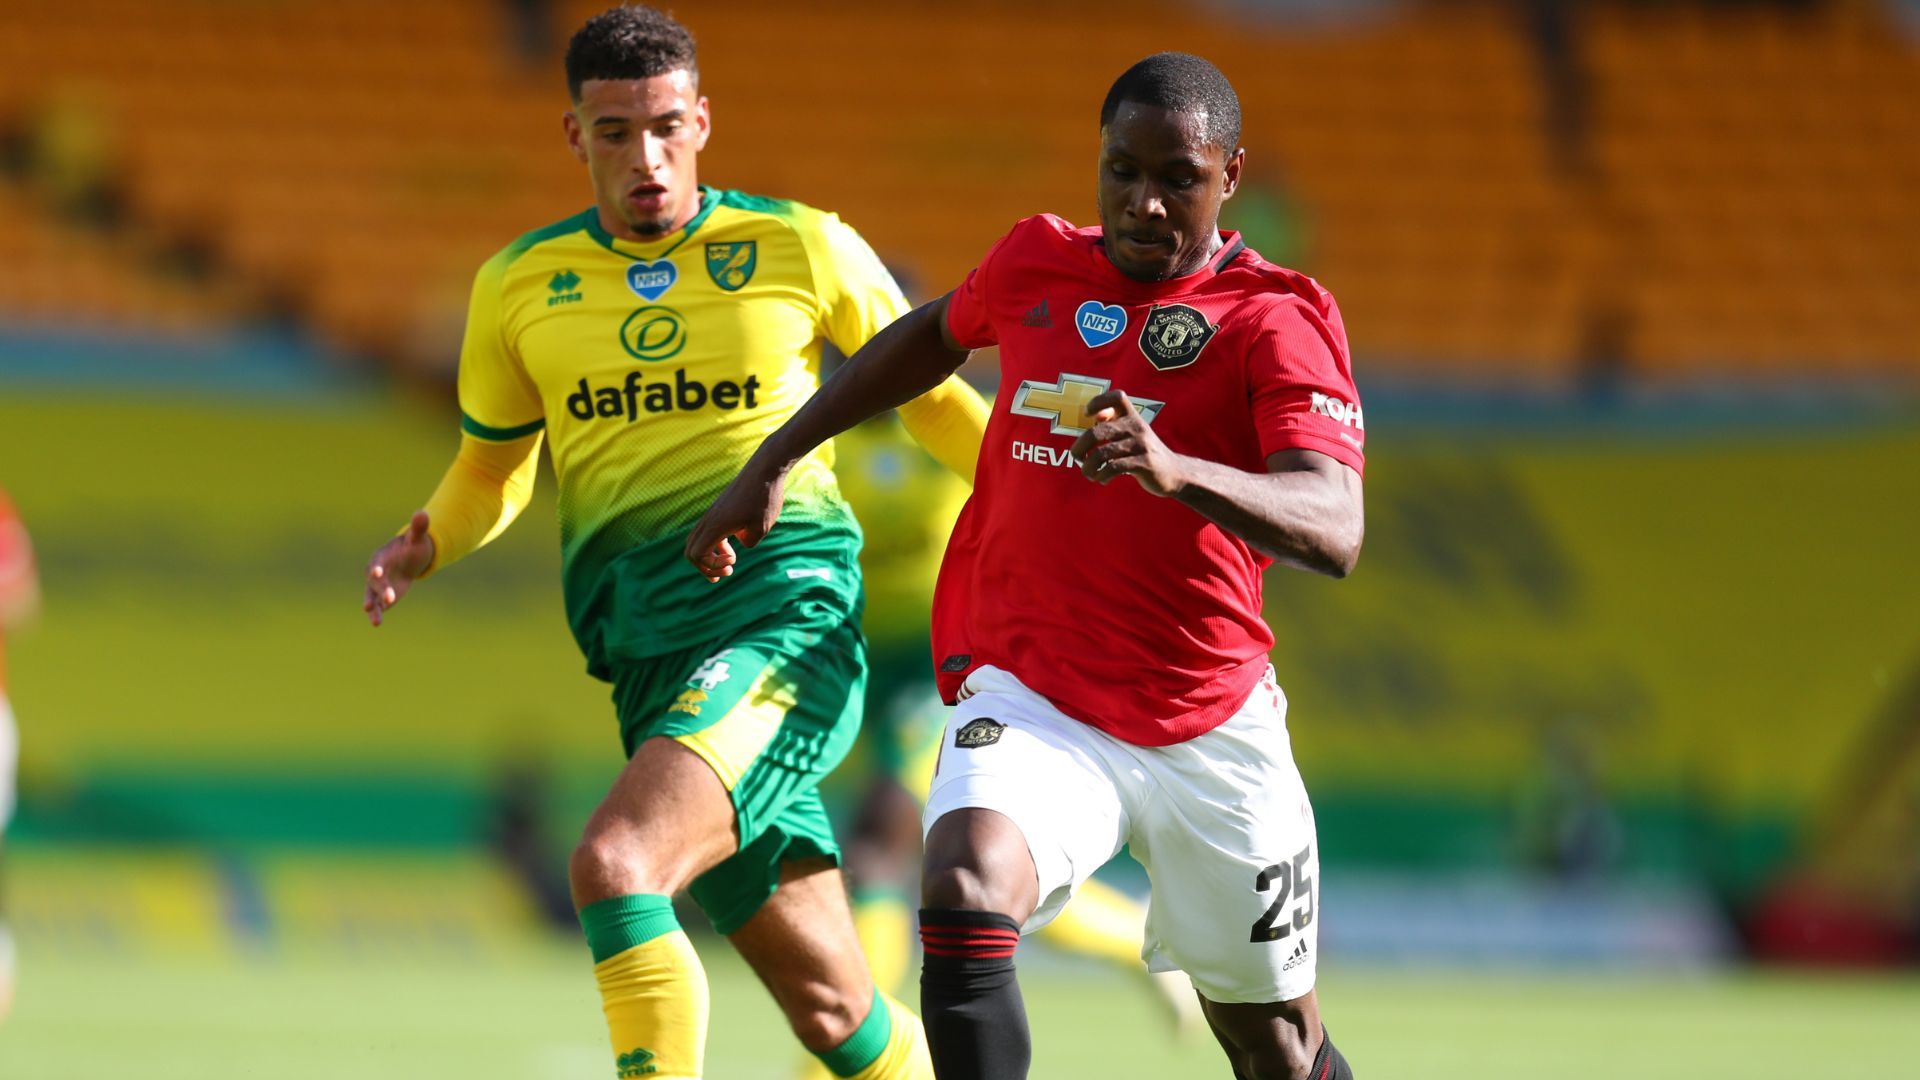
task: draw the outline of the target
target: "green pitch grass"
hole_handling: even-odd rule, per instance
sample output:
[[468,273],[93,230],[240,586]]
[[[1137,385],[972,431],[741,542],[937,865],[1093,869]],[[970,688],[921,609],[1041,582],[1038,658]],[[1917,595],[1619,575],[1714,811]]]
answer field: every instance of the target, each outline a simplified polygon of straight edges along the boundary
[[[552,1080],[612,1076],[583,951],[568,942],[489,949],[469,959],[281,954],[232,961],[72,957],[22,950],[23,979],[16,1013],[0,1032],[0,1075],[12,1080],[80,1080],[120,1074],[155,1080],[255,1077],[265,1080],[424,1080]],[[1655,1078],[1796,1078],[1814,1074],[1887,1078],[1911,1075],[1920,1052],[1920,980],[1789,975],[1677,978],[1409,973],[1343,970],[1322,979],[1330,1023],[1360,1075],[1371,1080]],[[1148,998],[1132,983],[1093,967],[1035,956],[1026,965],[1025,987],[1036,1034],[1035,1080],[1120,1077],[1226,1077],[1217,1050],[1206,1040],[1173,1043]],[[719,1080],[781,1080],[791,1074],[795,1051],[753,976],[715,942],[705,941],[715,1005],[708,1075]]]

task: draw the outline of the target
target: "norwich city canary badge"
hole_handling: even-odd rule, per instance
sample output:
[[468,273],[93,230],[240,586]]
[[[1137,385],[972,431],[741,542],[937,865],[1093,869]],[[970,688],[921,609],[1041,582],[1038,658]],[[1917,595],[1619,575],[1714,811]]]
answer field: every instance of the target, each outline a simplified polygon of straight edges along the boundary
[[1138,340],[1141,351],[1157,370],[1168,370],[1187,366],[1195,361],[1203,348],[1218,331],[1198,310],[1186,305],[1174,304],[1153,307],[1146,319]]
[[750,281],[755,271],[757,259],[757,245],[755,241],[711,243],[705,244],[705,263],[711,279],[722,289],[729,292],[741,289]]

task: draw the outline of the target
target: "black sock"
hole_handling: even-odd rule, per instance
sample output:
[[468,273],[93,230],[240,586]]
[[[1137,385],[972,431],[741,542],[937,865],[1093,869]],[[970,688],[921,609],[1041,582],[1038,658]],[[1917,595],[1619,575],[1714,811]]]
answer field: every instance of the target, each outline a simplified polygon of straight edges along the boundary
[[1030,1033],[1013,961],[1021,927],[1013,919],[997,913],[955,909],[922,909],[919,914],[924,956],[922,977],[921,1009],[934,1071],[939,1080],[1023,1080],[1031,1065]]
[[1353,1073],[1345,1058],[1333,1044],[1329,1034],[1323,1026],[1323,1043],[1308,1073],[1309,1080],[1353,1080]]

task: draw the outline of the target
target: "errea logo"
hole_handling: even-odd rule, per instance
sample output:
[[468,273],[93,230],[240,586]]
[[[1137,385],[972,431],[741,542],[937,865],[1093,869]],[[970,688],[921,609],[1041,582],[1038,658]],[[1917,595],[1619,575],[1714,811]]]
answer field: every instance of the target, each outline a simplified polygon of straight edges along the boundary
[[1319,392],[1312,392],[1311,397],[1311,411],[1328,417],[1345,426],[1365,432],[1362,408],[1359,404],[1352,404]]
[[583,300],[583,295],[579,290],[582,280],[573,270],[567,269],[555,274],[547,285],[551,294],[547,301],[549,307]]

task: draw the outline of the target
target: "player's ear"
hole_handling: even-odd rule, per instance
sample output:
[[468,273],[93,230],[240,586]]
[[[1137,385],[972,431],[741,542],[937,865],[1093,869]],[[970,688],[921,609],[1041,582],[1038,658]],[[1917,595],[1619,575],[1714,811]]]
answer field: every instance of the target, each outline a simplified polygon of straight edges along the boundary
[[578,161],[584,164],[588,161],[582,125],[576,112],[569,110],[563,114],[563,128],[569,148]]
[[695,120],[697,127],[697,140],[696,151],[704,149],[711,134],[711,118],[709,102],[707,98],[703,96],[697,100],[695,112]]
[[1223,170],[1223,183],[1222,200],[1230,199],[1237,191],[1245,156],[1244,148],[1236,148],[1226,161]]

